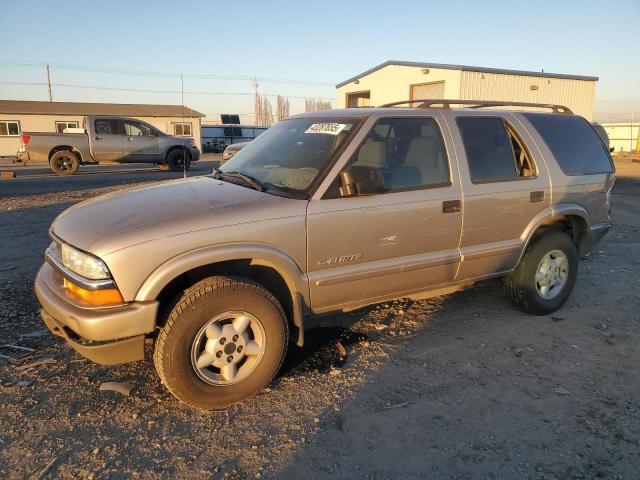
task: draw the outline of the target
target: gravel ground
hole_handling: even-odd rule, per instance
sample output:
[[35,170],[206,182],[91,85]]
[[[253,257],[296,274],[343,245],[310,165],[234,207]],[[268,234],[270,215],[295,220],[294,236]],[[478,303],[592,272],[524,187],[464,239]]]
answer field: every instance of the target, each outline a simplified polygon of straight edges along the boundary
[[[532,317],[516,311],[504,298],[499,281],[490,281],[467,291],[420,302],[403,300],[319,320],[307,334],[305,348],[292,351],[276,381],[259,396],[221,412],[203,413],[178,404],[159,384],[150,361],[104,368],[81,358],[44,330],[31,287],[48,240],[46,232],[54,216],[75,202],[122,186],[43,195],[0,198],[0,220],[3,232],[0,248],[0,342],[35,349],[33,353],[0,346],[0,354],[15,357],[14,361],[0,360],[0,478],[10,478],[203,478],[425,478],[636,479],[640,468],[640,387],[638,380],[640,329],[640,209],[640,164],[620,161],[613,213],[616,226],[589,259],[581,261],[577,286],[564,308],[549,317]],[[98,390],[103,381],[127,381],[135,385],[129,396]]]

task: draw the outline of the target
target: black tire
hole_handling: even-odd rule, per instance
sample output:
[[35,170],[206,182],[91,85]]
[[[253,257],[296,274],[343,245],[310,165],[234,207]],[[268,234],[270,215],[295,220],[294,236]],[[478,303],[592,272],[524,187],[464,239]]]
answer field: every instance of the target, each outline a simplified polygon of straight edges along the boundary
[[189,170],[191,163],[191,156],[188,150],[181,148],[177,148],[171,151],[170,151],[167,157],[166,163],[171,171],[176,171]]
[[[578,256],[576,246],[568,234],[558,230],[550,230],[542,233],[532,240],[515,270],[504,278],[504,284],[507,297],[522,311],[536,315],[547,315],[559,309],[568,298],[574,286],[577,277],[578,263]],[[553,298],[544,298],[539,290],[536,276],[543,257],[553,251],[560,251],[566,256],[568,267],[567,277],[561,288]]]
[[50,160],[50,168],[53,173],[59,175],[73,175],[79,170],[80,163],[75,153],[67,150],[62,150],[54,153]]
[[[289,339],[288,323],[284,311],[275,297],[261,285],[247,278],[216,276],[204,279],[185,291],[174,305],[156,340],[153,357],[156,369],[163,384],[179,400],[194,407],[209,410],[222,408],[256,394],[270,383],[280,368],[285,357]],[[213,385],[204,381],[197,373],[192,361],[192,346],[198,334],[209,321],[216,316],[229,311],[247,312],[258,319],[264,329],[265,348],[260,360],[247,377],[229,385]]]

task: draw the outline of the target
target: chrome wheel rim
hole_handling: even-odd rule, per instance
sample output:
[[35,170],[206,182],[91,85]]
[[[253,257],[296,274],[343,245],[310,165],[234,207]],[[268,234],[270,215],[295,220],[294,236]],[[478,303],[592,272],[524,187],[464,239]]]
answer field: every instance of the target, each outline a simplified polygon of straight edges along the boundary
[[543,299],[548,300],[555,298],[563,289],[568,279],[569,271],[569,262],[565,253],[560,250],[552,250],[543,256],[538,266],[535,277],[536,288],[538,293]]
[[264,355],[266,340],[264,328],[256,317],[246,312],[230,311],[216,316],[205,323],[196,335],[193,341],[191,351],[191,362],[194,370],[200,379],[209,384],[216,385],[232,385],[244,379],[255,370]]

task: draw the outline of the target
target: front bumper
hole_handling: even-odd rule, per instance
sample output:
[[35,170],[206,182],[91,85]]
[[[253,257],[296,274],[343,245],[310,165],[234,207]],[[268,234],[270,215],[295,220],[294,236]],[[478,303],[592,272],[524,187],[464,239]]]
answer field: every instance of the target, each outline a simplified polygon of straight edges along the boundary
[[135,302],[127,305],[104,308],[89,308],[76,305],[66,297],[62,277],[46,262],[39,271],[35,281],[35,293],[42,307],[41,314],[44,322],[53,334],[63,337],[71,347],[83,356],[97,363],[108,365],[136,361],[144,358],[144,343],[146,335],[154,332],[158,307],[158,302]]
[[189,150],[190,150],[191,158],[192,161],[198,161],[200,157],[200,151],[198,148],[190,147]]

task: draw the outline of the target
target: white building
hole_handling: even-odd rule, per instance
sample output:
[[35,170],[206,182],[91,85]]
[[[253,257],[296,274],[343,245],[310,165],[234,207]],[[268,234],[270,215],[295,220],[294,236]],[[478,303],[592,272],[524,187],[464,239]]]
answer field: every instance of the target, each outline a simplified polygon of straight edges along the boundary
[[510,101],[559,104],[569,107],[573,112],[592,121],[597,77],[500,69],[455,65],[399,61],[387,61],[336,85],[338,108],[343,108],[381,105],[389,102],[416,99],[450,99]]
[[609,146],[613,148],[615,152],[626,151],[631,151],[635,150],[640,151],[640,123],[633,122],[618,122],[614,123],[601,123],[609,137]]

